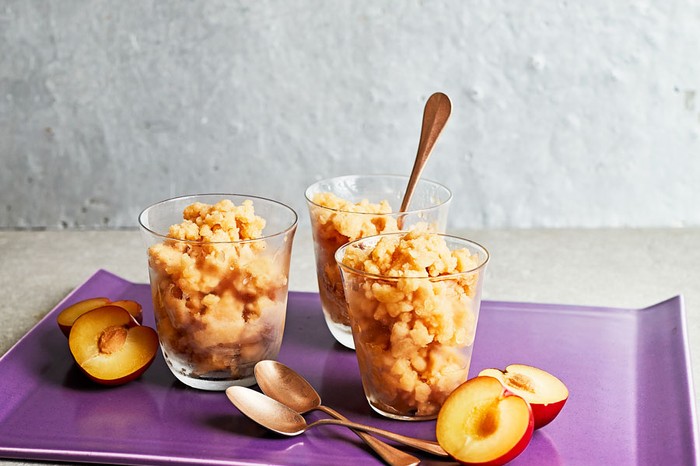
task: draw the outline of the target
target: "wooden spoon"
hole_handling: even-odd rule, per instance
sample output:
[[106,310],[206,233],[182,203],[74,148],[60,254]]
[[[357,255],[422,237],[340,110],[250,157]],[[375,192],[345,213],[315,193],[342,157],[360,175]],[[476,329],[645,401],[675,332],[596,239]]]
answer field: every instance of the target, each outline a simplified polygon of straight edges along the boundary
[[[417,152],[414,164],[408,184],[403,199],[400,210],[401,213],[406,212],[418,181],[435,143],[444,128],[451,113],[451,102],[446,94],[438,92],[430,96],[426,103],[424,110],[421,133]],[[399,227],[402,227],[403,221],[403,215],[399,219]]]
[[[314,410],[320,410],[338,419],[348,420],[332,408],[322,405],[320,396],[306,379],[292,369],[277,361],[271,360],[265,360],[257,363],[254,369],[256,381],[263,393],[301,414]],[[354,431],[362,439],[388,464],[392,466],[415,466],[420,463],[420,459],[393,447],[388,444],[361,431]]]

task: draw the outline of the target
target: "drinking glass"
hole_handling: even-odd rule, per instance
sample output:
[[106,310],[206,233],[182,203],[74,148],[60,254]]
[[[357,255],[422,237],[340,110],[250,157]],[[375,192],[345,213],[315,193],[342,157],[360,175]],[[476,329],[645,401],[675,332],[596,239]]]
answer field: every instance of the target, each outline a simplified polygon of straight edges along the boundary
[[[254,365],[261,360],[277,358],[285,325],[288,290],[288,278],[292,244],[297,225],[297,214],[289,207],[277,201],[254,196],[237,194],[201,194],[168,199],[146,208],[139,216],[139,223],[146,242],[154,315],[162,353],[169,368],[176,378],[191,387],[206,390],[223,390],[232,385],[250,386],[255,383],[253,372]],[[182,219],[186,211],[189,219]]]
[[331,178],[314,183],[306,189],[305,195],[310,216],[314,245],[319,293],[325,321],[333,337],[345,347],[353,349],[354,345],[340,274],[334,256],[337,249],[346,243],[367,236],[421,227],[437,232],[445,232],[448,210],[452,195],[449,189],[438,183],[423,179],[418,182],[407,212],[402,215],[399,211],[409,177],[397,175],[351,175]]
[[484,274],[489,255],[485,248],[467,239],[433,233],[421,236],[398,232],[363,238],[342,246],[336,253],[336,259],[341,271],[354,343],[365,395],[371,407],[383,416],[403,420],[426,420],[435,418],[448,395],[467,379],[479,313]]

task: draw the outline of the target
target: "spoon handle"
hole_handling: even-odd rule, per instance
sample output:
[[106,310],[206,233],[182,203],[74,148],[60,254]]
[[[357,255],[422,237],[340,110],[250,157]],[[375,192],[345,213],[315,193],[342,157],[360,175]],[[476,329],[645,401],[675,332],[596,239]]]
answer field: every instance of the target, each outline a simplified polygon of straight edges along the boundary
[[[414,466],[420,464],[420,459],[414,456],[400,450],[364,432],[352,429],[352,430],[388,464],[394,466]],[[350,421],[341,414],[331,408],[321,405],[316,408],[342,421]]]
[[406,436],[400,434],[369,426],[349,421],[345,421],[337,419],[322,419],[307,425],[305,431],[312,427],[322,425],[338,425],[375,434],[432,454],[438,456],[446,457],[449,456],[440,445],[436,442],[429,441]]
[[451,102],[447,95],[439,92],[431,95],[425,105],[419,144],[414,164],[408,184],[403,199],[400,212],[405,212],[408,208],[409,203],[421,174],[435,143],[446,124],[451,112]]

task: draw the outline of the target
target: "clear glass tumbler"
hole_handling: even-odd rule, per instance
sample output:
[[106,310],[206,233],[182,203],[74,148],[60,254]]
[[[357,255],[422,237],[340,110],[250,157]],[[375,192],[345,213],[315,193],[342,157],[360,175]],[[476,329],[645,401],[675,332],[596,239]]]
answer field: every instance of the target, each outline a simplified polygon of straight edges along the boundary
[[314,245],[319,292],[324,315],[328,328],[336,340],[346,347],[353,349],[354,345],[340,274],[334,256],[338,248],[350,241],[373,235],[421,227],[437,232],[445,232],[448,210],[452,195],[449,189],[438,183],[422,179],[418,183],[407,212],[398,214],[409,177],[396,175],[349,175],[318,181],[307,188],[305,195],[310,216]]
[[466,239],[434,233],[420,234],[411,232],[386,234],[360,239],[341,247],[335,255],[341,270],[357,358],[365,394],[370,406],[383,416],[401,420],[426,420],[435,418],[448,395],[463,382],[467,381],[480,306],[482,285],[489,254],[485,248]]
[[250,386],[255,383],[253,372],[254,365],[261,360],[277,358],[282,340],[286,315],[289,270],[292,244],[297,225],[297,214],[289,207],[276,201],[254,196],[234,194],[202,194],[175,198],[163,201],[146,208],[139,216],[139,223],[148,247],[147,254],[156,326],[164,358],[175,377],[190,387],[206,390],[223,390],[232,385]]

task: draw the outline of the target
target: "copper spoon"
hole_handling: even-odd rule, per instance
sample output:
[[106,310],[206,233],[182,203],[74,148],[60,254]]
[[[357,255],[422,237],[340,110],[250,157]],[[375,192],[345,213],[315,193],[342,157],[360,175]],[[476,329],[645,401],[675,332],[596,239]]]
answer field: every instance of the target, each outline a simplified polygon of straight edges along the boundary
[[[427,101],[424,109],[420,140],[414,164],[400,209],[401,213],[406,212],[418,181],[425,165],[432,151],[434,145],[445,126],[451,114],[451,102],[447,95],[439,92],[431,95]],[[399,219],[399,227],[402,227],[403,221],[402,215]]]
[[[254,369],[256,381],[262,392],[300,414],[315,410],[320,410],[340,420],[348,421],[349,420],[331,408],[322,405],[320,396],[306,379],[286,365],[274,360],[264,360],[256,364]],[[420,459],[391,446],[376,438],[362,431],[353,431],[388,464],[394,466],[413,466],[419,464]]]
[[372,433],[435,455],[445,457],[449,455],[435,442],[414,438],[366,425],[337,419],[323,419],[307,424],[304,418],[292,409],[260,392],[241,386],[233,386],[226,389],[226,394],[230,401],[245,415],[262,426],[277,433],[288,436],[296,436],[301,434],[313,427],[323,425],[337,425]]

